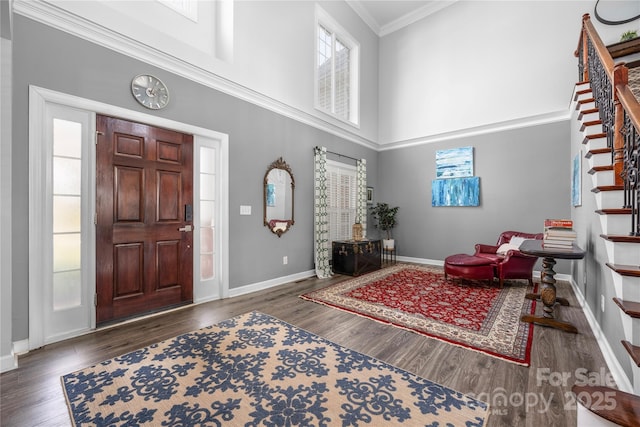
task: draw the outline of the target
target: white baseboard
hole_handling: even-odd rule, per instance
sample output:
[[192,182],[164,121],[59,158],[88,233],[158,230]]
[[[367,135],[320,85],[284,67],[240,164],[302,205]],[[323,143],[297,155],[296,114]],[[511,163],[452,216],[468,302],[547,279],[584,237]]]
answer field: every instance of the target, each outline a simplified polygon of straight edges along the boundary
[[571,277],[569,280],[579,303],[595,337],[613,378],[620,390],[630,393],[634,393],[633,386],[614,353],[604,333],[601,329],[593,313],[588,305],[581,291],[578,287],[574,280]]
[[310,270],[308,271],[302,272],[265,281],[239,287],[229,289],[229,297],[234,297],[267,289],[284,284],[311,277],[316,275],[314,270]]
[[17,368],[18,367],[18,363],[17,356],[14,354],[10,354],[12,355],[7,355],[0,357],[0,373],[3,373]]

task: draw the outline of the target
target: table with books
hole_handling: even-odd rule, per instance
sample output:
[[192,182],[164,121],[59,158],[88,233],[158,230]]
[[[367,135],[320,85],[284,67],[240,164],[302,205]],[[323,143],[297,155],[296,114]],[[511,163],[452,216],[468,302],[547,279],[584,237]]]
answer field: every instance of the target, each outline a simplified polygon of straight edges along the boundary
[[[556,284],[554,267],[557,259],[583,259],[586,253],[575,243],[576,237],[575,233],[572,229],[572,222],[568,220],[546,220],[543,240],[528,240],[522,243],[519,249],[522,253],[543,258],[542,263],[543,270],[541,274],[541,290],[539,294],[528,294],[526,298],[539,299],[543,302],[543,316],[523,315],[521,321],[554,327],[568,332],[577,333],[577,328],[570,323],[561,321],[554,317],[554,308],[556,304],[568,306],[569,302],[564,298],[556,297]],[[564,221],[563,226],[557,225],[549,225],[548,221]],[[557,239],[556,236],[562,236],[566,239]]]

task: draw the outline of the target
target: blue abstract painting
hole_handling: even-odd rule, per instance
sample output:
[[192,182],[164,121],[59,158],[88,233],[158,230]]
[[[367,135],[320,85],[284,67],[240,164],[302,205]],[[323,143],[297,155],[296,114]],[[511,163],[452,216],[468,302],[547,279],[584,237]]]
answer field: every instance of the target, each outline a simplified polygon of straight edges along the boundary
[[574,207],[581,206],[581,161],[580,154],[578,154],[573,158],[572,173],[572,184],[571,189],[572,203]]
[[440,179],[436,179],[432,181],[432,206],[436,207],[443,206],[479,206],[479,177],[466,177],[464,178]]
[[469,146],[470,147],[462,147],[444,150],[436,150],[436,178],[446,178],[469,177],[473,176],[473,147]]

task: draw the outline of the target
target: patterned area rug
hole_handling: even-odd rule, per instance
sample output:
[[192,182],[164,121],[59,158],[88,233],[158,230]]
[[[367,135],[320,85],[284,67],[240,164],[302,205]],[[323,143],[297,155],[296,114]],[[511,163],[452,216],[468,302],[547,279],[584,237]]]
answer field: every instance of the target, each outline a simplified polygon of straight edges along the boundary
[[213,326],[180,336],[104,362],[62,377],[62,383],[74,425],[181,426],[316,426],[411,425],[484,426],[489,412],[486,404],[373,358],[348,349],[262,313],[252,312],[225,321]]
[[529,366],[531,345],[534,325],[520,321],[521,315],[535,313],[535,302],[525,298],[525,294],[532,291],[526,281],[507,281],[501,290],[496,284],[491,286],[486,282],[445,279],[442,268],[413,265],[397,265],[342,282],[323,289],[305,294],[301,298],[343,310],[406,329],[525,366]]

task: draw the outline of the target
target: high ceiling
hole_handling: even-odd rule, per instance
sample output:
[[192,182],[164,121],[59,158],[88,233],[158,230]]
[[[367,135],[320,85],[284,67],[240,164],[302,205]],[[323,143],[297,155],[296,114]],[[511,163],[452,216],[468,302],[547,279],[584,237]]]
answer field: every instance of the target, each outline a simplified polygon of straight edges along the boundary
[[452,4],[458,0],[347,0],[347,2],[373,30],[380,36],[386,35],[442,9]]

